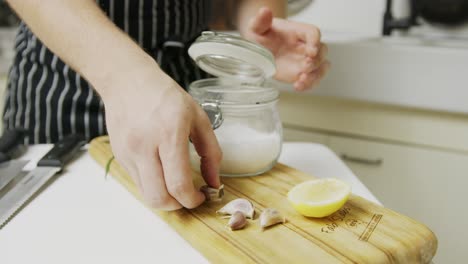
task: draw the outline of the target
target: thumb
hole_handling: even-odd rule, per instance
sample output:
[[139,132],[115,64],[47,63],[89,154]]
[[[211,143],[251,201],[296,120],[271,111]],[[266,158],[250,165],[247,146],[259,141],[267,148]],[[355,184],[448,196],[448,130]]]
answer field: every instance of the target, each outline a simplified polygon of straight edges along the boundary
[[217,188],[221,185],[219,175],[219,169],[222,157],[222,152],[208,118],[204,112],[203,112],[199,119],[194,122],[190,136],[190,138],[197,152],[200,157],[200,167],[201,173],[206,183],[213,188]]
[[273,20],[273,15],[272,10],[266,7],[261,7],[263,8],[260,8],[255,17],[252,18],[249,24],[249,28],[255,33],[261,35],[267,32],[271,27]]

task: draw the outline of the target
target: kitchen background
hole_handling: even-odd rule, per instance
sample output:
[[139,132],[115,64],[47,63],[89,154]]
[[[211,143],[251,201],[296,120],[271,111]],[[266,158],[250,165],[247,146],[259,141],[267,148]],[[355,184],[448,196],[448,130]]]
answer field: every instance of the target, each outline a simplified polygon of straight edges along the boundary
[[[464,263],[468,255],[465,238],[468,234],[464,226],[468,221],[467,207],[463,199],[468,180],[468,76],[468,25],[462,22],[455,25],[429,22],[419,17],[416,21],[421,25],[411,27],[408,31],[394,30],[390,37],[382,37],[383,21],[387,0],[313,0],[309,6],[293,17],[297,20],[314,23],[321,27],[324,38],[329,44],[332,69],[320,86],[306,96],[290,92],[284,87],[280,102],[280,109],[285,130],[284,135],[286,141],[308,141],[322,143],[335,151],[383,204],[428,225],[436,234],[439,240],[438,253],[434,259],[434,263]],[[462,14],[466,22],[468,1],[448,1],[414,0],[418,5],[431,4],[438,10],[450,13],[437,19],[451,21]],[[394,17],[402,19],[411,16],[410,0],[399,0],[392,3]]]
[[[6,83],[6,75],[10,64],[12,60],[14,55],[13,50],[13,45],[14,37],[16,32],[15,28],[18,23],[18,19],[3,0],[0,0],[0,108],[3,113],[4,96],[4,92]],[[0,121],[0,132],[2,129],[2,125]]]
[[[384,205],[418,220],[429,226],[439,238],[439,248],[434,263],[463,263],[468,256],[466,238],[468,234],[465,225],[468,221],[468,211],[462,195],[468,185],[468,86],[468,28],[465,24],[445,26],[428,22],[420,18],[405,21],[420,23],[406,31],[394,30],[390,36],[382,37],[383,20],[387,2],[392,2],[392,12],[394,17],[401,20],[396,25],[404,26],[403,19],[411,16],[410,0],[387,1],[383,0],[290,0],[291,19],[320,25],[324,39],[330,46],[329,56],[332,63],[332,70],[318,88],[304,94],[293,93],[287,85],[278,84],[281,90],[280,108],[286,141],[306,141],[324,144],[336,152]],[[16,19],[7,9],[4,2],[0,0],[0,95],[4,90],[8,66],[11,61]],[[426,2],[431,4],[465,2],[454,11],[466,10],[467,0],[456,1],[416,0],[419,4]],[[0,96],[0,107],[4,96]]]

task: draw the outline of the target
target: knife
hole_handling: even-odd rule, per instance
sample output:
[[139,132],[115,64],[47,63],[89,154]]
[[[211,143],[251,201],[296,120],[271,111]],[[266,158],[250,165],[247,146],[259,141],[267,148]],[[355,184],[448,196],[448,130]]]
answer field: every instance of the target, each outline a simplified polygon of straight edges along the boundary
[[0,138],[0,191],[19,174],[24,166],[29,162],[25,160],[9,160],[15,158],[16,158],[24,152],[25,147],[22,143],[24,137],[24,131],[19,129],[15,129],[11,130],[6,130]]
[[81,136],[77,135],[70,135],[57,142],[54,146],[38,163],[36,168],[17,181],[4,195],[0,197],[0,229],[21,209],[25,206],[30,199],[44,186],[53,178],[53,176],[62,170],[68,161],[70,161],[85,143]]

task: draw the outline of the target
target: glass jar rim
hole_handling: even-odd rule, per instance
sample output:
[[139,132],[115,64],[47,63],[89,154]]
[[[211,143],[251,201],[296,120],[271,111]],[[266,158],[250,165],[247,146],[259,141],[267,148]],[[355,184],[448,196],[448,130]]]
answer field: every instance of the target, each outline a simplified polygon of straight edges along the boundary
[[188,92],[193,98],[199,102],[213,102],[222,105],[230,105],[234,106],[247,105],[261,105],[270,103],[278,100],[279,92],[277,89],[271,87],[267,87],[250,84],[244,84],[225,79],[217,78],[209,78],[192,82],[189,87]]

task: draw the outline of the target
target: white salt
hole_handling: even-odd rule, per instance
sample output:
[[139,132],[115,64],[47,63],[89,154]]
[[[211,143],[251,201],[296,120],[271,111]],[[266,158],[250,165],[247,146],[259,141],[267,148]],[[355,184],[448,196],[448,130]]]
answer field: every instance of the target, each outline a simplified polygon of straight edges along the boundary
[[[240,175],[250,175],[265,171],[275,162],[279,155],[281,150],[281,136],[278,130],[270,133],[258,131],[243,124],[237,123],[232,123],[224,122],[215,132],[216,136],[222,150],[223,154],[220,171],[221,175],[229,176]],[[199,169],[199,157],[191,144],[190,149],[192,166]]]

